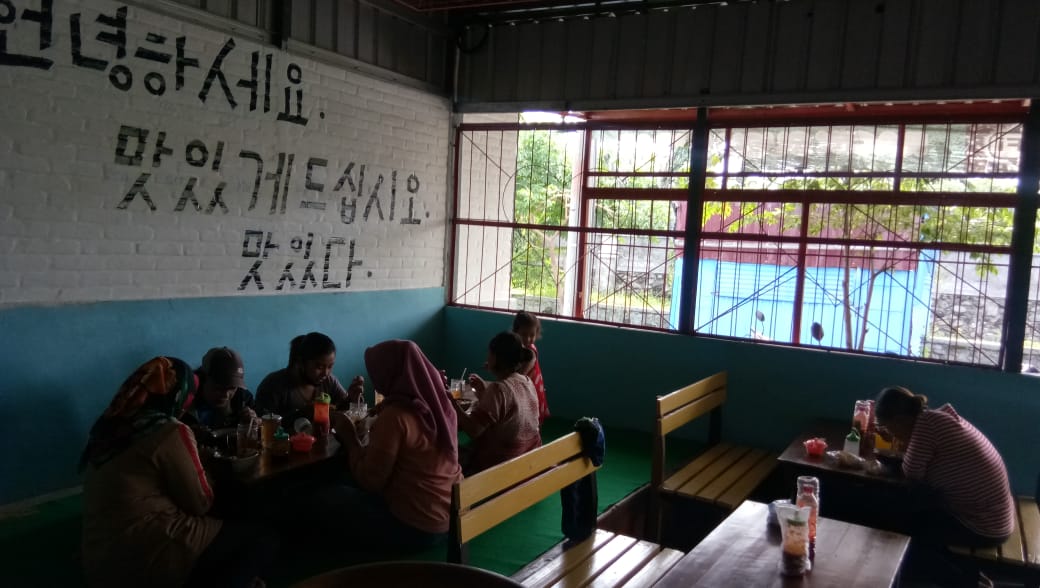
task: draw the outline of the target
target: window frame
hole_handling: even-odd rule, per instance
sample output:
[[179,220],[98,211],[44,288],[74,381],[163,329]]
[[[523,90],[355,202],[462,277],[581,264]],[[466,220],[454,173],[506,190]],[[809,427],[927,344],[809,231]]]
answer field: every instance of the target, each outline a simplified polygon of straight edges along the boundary
[[[1009,334],[1008,321],[1017,311],[1024,319],[1030,290],[1039,286],[1029,282],[1033,259],[1030,248],[1027,260],[1019,233],[1023,224],[1035,225],[1038,185],[1028,190],[1029,177],[1036,178],[1040,160],[1029,166],[1025,151],[1040,140],[1040,124],[1026,124],[1028,117],[1039,118],[1025,102],[1006,102],[906,105],[863,105],[853,109],[842,105],[798,108],[699,109],[699,120],[691,110],[681,118],[639,120],[626,112],[624,120],[610,120],[608,113],[592,115],[583,123],[544,124],[503,123],[461,124],[455,128],[456,146],[461,145],[464,132],[539,131],[578,131],[583,133],[582,160],[573,165],[579,176],[580,217],[577,224],[545,225],[460,217],[460,150],[456,147],[454,157],[447,286],[448,305],[510,313],[510,308],[458,302],[455,290],[457,259],[456,247],[461,227],[548,228],[578,233],[577,289],[573,315],[539,313],[559,319],[744,342],[810,349],[817,348],[793,338],[792,342],[762,341],[746,337],[695,332],[693,311],[697,289],[696,263],[685,264],[680,288],[680,324],[675,328],[644,326],[585,317],[588,271],[585,260],[589,235],[601,233],[663,237],[680,241],[683,259],[699,259],[703,240],[722,236],[712,231],[701,231],[699,215],[704,203],[724,199],[747,201],[752,190],[726,189],[726,181],[740,174],[720,174],[696,168],[707,165],[707,140],[703,141],[703,154],[697,147],[696,135],[726,130],[785,126],[898,125],[901,152],[906,126],[946,124],[1022,124],[1019,171],[997,175],[1019,180],[1017,193],[965,193],[961,203],[977,205],[986,197],[986,205],[1013,208],[1015,218],[1011,244],[1004,246],[930,242],[914,244],[917,249],[951,248],[956,251],[1008,254],[1008,276],[999,354],[996,365],[830,347],[826,351],[884,357],[914,362],[963,365],[1017,372],[1023,355],[1024,335]],[[677,176],[674,172],[615,172],[594,170],[590,156],[592,132],[611,131],[690,131],[689,185],[685,188],[607,188],[590,185],[595,177]],[[598,199],[675,202],[679,193],[685,193],[686,206],[695,212],[683,220],[697,220],[696,230],[607,229],[592,227],[588,207]],[[902,178],[918,176],[995,176],[991,174],[905,173],[900,152],[893,171],[874,175],[896,178],[893,191],[853,192],[863,202],[890,204],[954,203],[956,198],[902,190]],[[769,202],[780,198],[804,203],[834,201],[809,190],[768,190]],[[798,237],[784,237],[780,240],[794,242],[804,252],[806,244],[832,245],[849,241],[830,237],[808,237],[803,233]],[[720,188],[707,188],[707,178],[725,177]],[[830,175],[866,177],[872,174],[835,173]],[[805,275],[804,256],[796,271]],[[796,318],[801,312],[801,305],[795,304]],[[1032,248],[1034,233],[1027,235]],[[1021,282],[1025,266],[1025,287]]]

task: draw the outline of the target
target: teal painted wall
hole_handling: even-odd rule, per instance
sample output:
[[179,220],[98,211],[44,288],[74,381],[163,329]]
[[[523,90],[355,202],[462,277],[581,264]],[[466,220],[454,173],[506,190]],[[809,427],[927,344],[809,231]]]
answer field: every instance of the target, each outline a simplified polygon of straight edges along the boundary
[[315,329],[333,337],[338,349],[335,373],[343,382],[363,371],[363,348],[387,338],[409,338],[417,341],[435,362],[439,360],[443,330],[443,288],[284,296],[183,299],[0,309],[0,415],[4,415],[0,435],[0,500],[3,504],[78,484],[77,461],[88,430],[126,376],[143,361],[160,354],[177,356],[197,367],[208,347],[226,345],[238,350],[244,359],[247,385],[254,390],[266,373],[285,366],[290,338]]
[[[948,402],[992,440],[1007,462],[1015,492],[1033,494],[1040,469],[1040,378],[985,370],[719,340],[570,322],[544,321],[542,341],[538,344],[550,408],[556,417],[597,416],[610,426],[650,431],[653,420],[655,397],[718,371],[729,371],[729,396],[723,415],[723,439],[780,450],[814,418],[851,419],[854,400],[873,397],[884,385],[901,384],[929,396],[932,406]],[[450,307],[445,310],[445,364],[453,375],[466,367],[473,369],[482,365],[487,342],[494,333],[511,327],[510,314]]]

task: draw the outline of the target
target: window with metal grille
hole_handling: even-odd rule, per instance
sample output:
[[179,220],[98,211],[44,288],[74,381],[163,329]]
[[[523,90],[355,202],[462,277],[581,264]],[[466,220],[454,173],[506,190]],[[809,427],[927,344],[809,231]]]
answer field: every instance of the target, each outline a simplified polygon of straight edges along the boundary
[[[623,123],[461,125],[456,156],[456,211],[452,244],[451,303],[491,309],[526,310],[547,315],[646,328],[983,366],[1002,366],[1012,228],[1016,205],[1024,111],[1008,115],[869,119],[837,122],[818,117],[750,123],[732,115],[708,119],[707,140],[693,141],[694,123],[641,124],[630,117]],[[1040,286],[1033,276],[1024,346],[1025,365],[1040,364]],[[688,202],[698,202],[699,238],[685,242]],[[704,188],[689,186],[692,161],[707,161]],[[683,292],[683,272],[696,276],[691,292]],[[679,324],[682,305],[690,308],[688,324]],[[692,154],[694,144],[706,145],[703,153]]]
[[1014,209],[1021,124],[947,123],[943,124],[830,125],[715,128],[710,134],[708,186],[705,193],[694,323],[696,332],[982,365],[1000,365],[1004,302]]

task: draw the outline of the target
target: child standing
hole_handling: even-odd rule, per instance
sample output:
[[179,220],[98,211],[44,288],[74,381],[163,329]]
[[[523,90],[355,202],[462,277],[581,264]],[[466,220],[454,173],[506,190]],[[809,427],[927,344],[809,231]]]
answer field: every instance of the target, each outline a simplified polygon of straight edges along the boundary
[[534,314],[524,311],[516,313],[511,330],[519,336],[524,346],[532,351],[535,358],[519,371],[528,377],[534,386],[537,395],[539,412],[539,425],[550,416],[546,398],[544,382],[539,363],[539,354],[534,342],[541,338],[541,328],[539,319]]

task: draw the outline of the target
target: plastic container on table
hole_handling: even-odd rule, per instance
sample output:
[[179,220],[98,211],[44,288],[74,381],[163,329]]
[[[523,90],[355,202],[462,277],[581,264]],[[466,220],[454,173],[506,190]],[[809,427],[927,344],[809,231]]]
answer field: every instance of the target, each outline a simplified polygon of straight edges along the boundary
[[316,440],[314,436],[304,433],[297,433],[289,438],[290,443],[293,451],[304,453],[310,452]]
[[818,478],[811,476],[801,476],[797,478],[798,492],[796,502],[796,507],[809,507],[808,520],[809,543],[814,544],[816,539],[817,521],[820,504],[820,483]]
[[274,435],[281,426],[282,417],[276,414],[270,413],[264,415],[261,419],[261,430],[262,446],[264,450],[270,450],[273,445]]
[[323,439],[328,436],[330,429],[330,407],[331,399],[327,394],[323,394],[315,400],[313,407],[313,425],[315,436],[319,439]]

